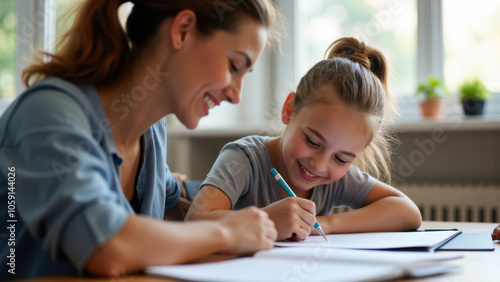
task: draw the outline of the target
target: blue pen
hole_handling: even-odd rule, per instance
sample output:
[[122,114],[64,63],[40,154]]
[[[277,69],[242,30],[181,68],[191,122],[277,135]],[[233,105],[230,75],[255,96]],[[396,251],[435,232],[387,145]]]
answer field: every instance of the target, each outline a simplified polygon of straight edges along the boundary
[[[296,195],[294,193],[275,168],[272,168],[270,171],[273,176],[275,179],[290,197],[296,197]],[[314,227],[326,241],[328,241],[321,227],[317,221],[316,221],[314,225]]]

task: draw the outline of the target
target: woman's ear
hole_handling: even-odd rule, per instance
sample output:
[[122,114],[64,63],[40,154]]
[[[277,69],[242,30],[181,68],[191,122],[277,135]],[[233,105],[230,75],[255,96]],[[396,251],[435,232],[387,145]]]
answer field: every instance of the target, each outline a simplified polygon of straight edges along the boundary
[[174,50],[178,50],[182,48],[187,39],[189,34],[195,34],[193,33],[196,29],[196,14],[192,10],[186,9],[180,11],[174,18],[172,24],[170,32],[170,36],[172,41],[172,47]]
[[283,106],[281,115],[282,121],[284,124],[288,124],[289,123],[293,113],[294,113],[295,93],[293,92],[291,92],[288,96]]

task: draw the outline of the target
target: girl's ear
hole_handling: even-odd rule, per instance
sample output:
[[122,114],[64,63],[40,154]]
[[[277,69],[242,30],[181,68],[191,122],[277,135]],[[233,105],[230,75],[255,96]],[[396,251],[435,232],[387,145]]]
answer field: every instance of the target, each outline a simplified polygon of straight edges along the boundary
[[294,113],[295,93],[293,92],[291,92],[288,96],[283,106],[282,111],[281,117],[284,124],[288,124],[290,121],[293,113]]
[[181,49],[189,35],[193,33],[196,29],[196,15],[192,10],[186,9],[180,11],[174,18],[171,26],[170,35],[172,43],[172,47],[175,51]]

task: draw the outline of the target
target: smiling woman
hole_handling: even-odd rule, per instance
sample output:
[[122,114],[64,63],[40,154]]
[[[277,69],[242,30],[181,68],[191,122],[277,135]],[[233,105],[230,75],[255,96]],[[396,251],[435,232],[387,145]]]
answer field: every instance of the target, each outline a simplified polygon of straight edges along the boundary
[[[277,14],[270,0],[250,0],[221,2],[172,0],[168,1],[135,0],[124,30],[117,14],[123,0],[85,0],[75,9],[74,22],[58,43],[54,53],[41,53],[37,61],[23,71],[23,80],[29,88],[12,103],[0,120],[0,167],[16,169],[16,220],[15,255],[23,263],[16,264],[16,273],[0,272],[0,280],[5,280],[61,274],[92,274],[114,276],[137,271],[149,265],[183,263],[214,252],[245,254],[272,247],[277,234],[272,222],[264,212],[251,208],[213,222],[190,224],[174,223],[163,220],[181,201],[181,189],[166,164],[166,114],[174,113],[187,128],[195,128],[200,120],[214,106],[224,101],[239,103],[242,77],[252,68],[272,35]],[[5,199],[9,191],[7,169],[0,171],[0,196]],[[13,250],[2,244],[0,263],[5,266],[7,255]],[[7,210],[7,201],[1,201],[0,208]],[[6,213],[0,219],[7,222]]]

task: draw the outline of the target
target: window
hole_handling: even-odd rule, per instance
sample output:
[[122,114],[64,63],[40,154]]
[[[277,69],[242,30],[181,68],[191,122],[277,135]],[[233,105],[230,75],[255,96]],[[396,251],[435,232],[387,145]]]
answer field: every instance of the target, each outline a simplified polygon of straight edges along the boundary
[[480,2],[461,0],[443,0],[443,34],[444,56],[444,80],[447,87],[450,91],[455,92],[460,83],[472,77],[479,77],[486,83],[489,90],[493,92],[500,92],[500,16],[500,1],[496,0],[484,0]]
[[313,1],[299,0],[299,19],[303,24],[298,25],[299,42],[304,46],[299,47],[303,54],[298,53],[298,71],[303,74],[316,63],[323,58],[326,50],[332,42],[341,37],[352,36],[382,50],[389,58],[393,73],[391,78],[393,86],[398,94],[407,96],[413,95],[416,83],[416,64],[417,14],[416,1],[372,0],[357,0],[351,1],[333,0],[317,0]]
[[16,23],[15,0],[2,0],[0,3],[0,77],[0,98],[15,98],[15,67],[16,35]]
[[[402,115],[397,122],[414,122],[420,119],[419,103],[422,97],[415,97],[416,86],[430,74],[442,79],[451,95],[447,99],[447,113],[461,116],[461,107],[458,100],[458,85],[469,78],[478,77],[486,82],[488,89],[493,93],[492,98],[486,105],[485,114],[490,117],[500,114],[500,31],[500,2],[496,0],[485,0],[477,3],[465,0],[438,0],[434,1],[422,0],[403,1],[399,0],[354,0],[350,1],[334,0],[296,0],[297,4],[294,8],[294,13],[288,13],[287,20],[293,17],[292,41],[296,49],[293,53],[296,69],[295,82],[315,63],[324,58],[326,48],[335,40],[341,37],[352,36],[381,49],[385,54],[389,54],[392,72],[390,82],[396,94],[402,98],[400,105]],[[291,2],[277,0],[283,8]]]

